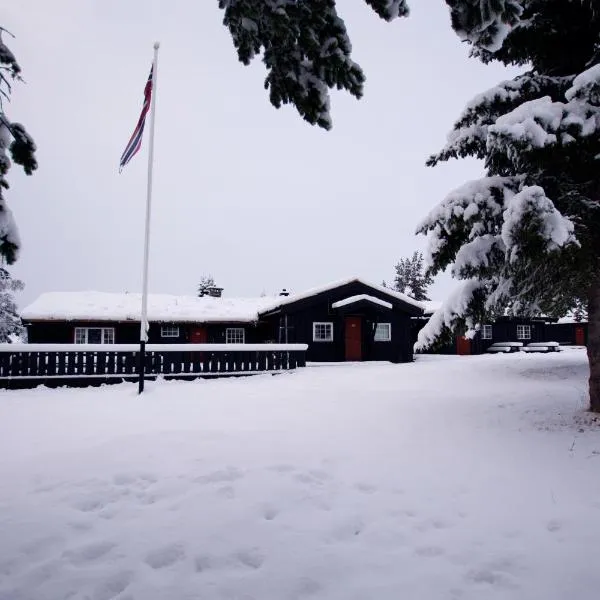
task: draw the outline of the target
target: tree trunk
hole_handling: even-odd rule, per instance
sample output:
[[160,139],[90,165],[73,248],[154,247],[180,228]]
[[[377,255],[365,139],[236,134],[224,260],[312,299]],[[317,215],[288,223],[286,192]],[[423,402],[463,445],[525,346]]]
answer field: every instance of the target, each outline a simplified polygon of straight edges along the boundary
[[591,411],[600,413],[600,277],[597,277],[592,283],[588,291],[588,329],[587,350],[590,374],[589,381],[590,409]]

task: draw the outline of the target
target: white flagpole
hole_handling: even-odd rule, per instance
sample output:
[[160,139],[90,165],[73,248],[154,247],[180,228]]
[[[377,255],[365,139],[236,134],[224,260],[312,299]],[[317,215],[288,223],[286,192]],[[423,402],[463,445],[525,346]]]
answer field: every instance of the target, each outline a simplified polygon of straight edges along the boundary
[[156,99],[157,91],[158,57],[159,42],[154,42],[154,57],[152,73],[152,89],[150,115],[149,147],[148,162],[147,195],[145,226],[145,234],[143,266],[142,300],[140,330],[140,353],[139,376],[139,386],[138,393],[142,393],[144,389],[145,359],[145,347],[148,340],[147,305],[148,285],[148,274],[149,254],[151,209],[153,174],[154,139]]

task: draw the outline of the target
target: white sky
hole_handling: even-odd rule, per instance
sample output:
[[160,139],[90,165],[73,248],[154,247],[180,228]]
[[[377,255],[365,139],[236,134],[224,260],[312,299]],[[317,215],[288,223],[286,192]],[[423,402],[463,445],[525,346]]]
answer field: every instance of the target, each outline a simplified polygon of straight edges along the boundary
[[[486,66],[468,57],[468,48],[452,33],[444,0],[412,0],[412,17],[385,24],[362,0],[337,2],[353,41],[354,58],[366,71],[365,95],[360,102],[344,93],[332,93],[333,130],[327,133],[304,122],[291,107],[274,110],[263,87],[264,69],[258,61],[248,68],[239,63],[215,0],[2,0],[3,25],[18,37],[9,43],[21,64],[27,84],[17,86],[8,113],[12,120],[23,122],[38,144],[39,170],[30,178],[13,169],[7,199],[15,214],[23,242],[21,257],[13,271],[27,286],[19,301],[25,305],[43,291],[140,291],[148,137],[141,151],[119,176],[118,161],[138,117],[155,39],[161,42],[158,84],[150,280],[150,291],[193,295],[200,275],[211,272],[228,296],[276,293],[283,287],[298,291],[354,274],[377,283],[393,279],[393,266],[399,258],[425,247],[425,239],[414,235],[415,226],[452,188],[481,175],[482,165],[474,161],[453,162],[433,169],[423,166],[427,157],[441,147],[451,126],[470,97],[514,75],[498,65]],[[455,284],[445,276],[439,277],[430,294],[440,300]]]

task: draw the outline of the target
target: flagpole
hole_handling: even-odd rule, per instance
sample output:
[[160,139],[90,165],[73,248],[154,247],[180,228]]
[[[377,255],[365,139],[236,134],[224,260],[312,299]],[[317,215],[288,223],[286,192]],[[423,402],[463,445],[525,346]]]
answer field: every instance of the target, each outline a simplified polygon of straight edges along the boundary
[[148,338],[147,305],[148,287],[148,275],[149,253],[151,210],[153,171],[154,145],[155,114],[157,89],[158,59],[159,42],[154,42],[154,57],[152,73],[152,88],[150,114],[149,148],[148,159],[147,198],[146,206],[145,227],[145,235],[143,265],[142,304],[141,309],[140,332],[139,374],[138,393],[141,394],[144,389],[145,362],[146,345]]

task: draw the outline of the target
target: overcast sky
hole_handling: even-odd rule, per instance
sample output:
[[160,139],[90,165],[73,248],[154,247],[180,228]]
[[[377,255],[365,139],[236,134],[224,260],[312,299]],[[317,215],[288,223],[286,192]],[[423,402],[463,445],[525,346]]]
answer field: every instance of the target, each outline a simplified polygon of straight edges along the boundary
[[[22,66],[27,85],[17,86],[8,114],[12,120],[23,122],[38,144],[39,170],[30,178],[12,169],[7,199],[16,217],[23,243],[21,257],[13,271],[27,286],[19,301],[23,306],[45,291],[89,290],[140,291],[148,142],[120,176],[118,161],[139,115],[144,84],[151,66],[153,41],[160,40],[151,250],[150,292],[193,294],[201,274],[212,273],[228,297],[276,293],[283,287],[298,291],[354,274],[377,283],[393,279],[393,265],[401,257],[425,247],[425,238],[413,235],[417,224],[449,191],[466,180],[480,177],[482,165],[474,161],[453,162],[433,169],[423,166],[427,156],[441,147],[454,121],[470,97],[513,75],[498,65],[486,66],[468,57],[468,48],[452,32],[444,0],[412,0],[412,17],[385,24],[362,0],[337,2],[353,41],[354,58],[366,71],[365,96],[359,101],[339,91],[332,94],[333,131],[325,132],[304,122],[291,107],[274,110],[263,87],[265,71],[259,61],[247,68],[239,63],[215,0],[2,0],[3,25],[18,37],[9,43]],[[430,293],[440,300],[455,284],[445,275],[439,278]]]

